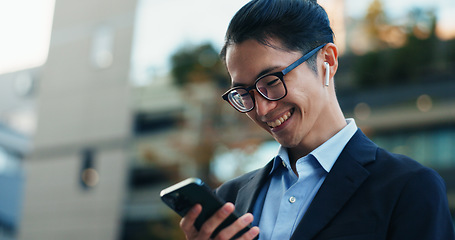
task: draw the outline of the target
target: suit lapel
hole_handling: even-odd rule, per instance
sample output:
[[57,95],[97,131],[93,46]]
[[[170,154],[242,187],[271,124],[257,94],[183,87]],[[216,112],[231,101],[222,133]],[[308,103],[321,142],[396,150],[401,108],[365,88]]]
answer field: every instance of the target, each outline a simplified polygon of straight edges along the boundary
[[239,191],[237,196],[236,203],[236,212],[243,214],[247,212],[251,212],[254,205],[256,199],[263,186],[267,180],[267,177],[269,174],[273,165],[273,159],[266,166],[261,169],[254,175],[250,179]]
[[360,185],[364,182],[370,173],[362,166],[367,162],[374,160],[376,149],[377,148],[359,129],[342,152],[324,182],[298,226],[294,232],[291,239],[296,239],[300,240],[307,239],[311,239],[324,228],[356,191]]

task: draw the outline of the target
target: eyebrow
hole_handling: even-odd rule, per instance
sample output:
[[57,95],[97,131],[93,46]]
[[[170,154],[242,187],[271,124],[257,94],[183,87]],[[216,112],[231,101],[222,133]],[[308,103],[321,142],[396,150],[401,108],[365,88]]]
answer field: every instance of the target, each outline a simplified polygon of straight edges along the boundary
[[[269,67],[261,71],[260,73],[256,75],[255,80],[255,81],[261,77],[269,73],[271,73],[276,69],[280,68],[280,66],[271,66],[273,67]],[[250,86],[250,85],[239,83],[235,83],[230,86],[232,87],[243,87]]]

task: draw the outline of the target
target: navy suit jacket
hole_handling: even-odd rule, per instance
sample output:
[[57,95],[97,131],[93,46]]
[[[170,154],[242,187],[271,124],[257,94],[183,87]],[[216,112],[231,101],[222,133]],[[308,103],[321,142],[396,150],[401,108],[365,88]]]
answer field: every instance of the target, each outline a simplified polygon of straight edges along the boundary
[[[397,240],[455,240],[452,219],[449,211],[444,181],[435,171],[425,167],[405,156],[390,153],[380,148],[358,130],[348,143],[333,166],[292,236],[296,240],[320,240],[324,239],[341,240],[374,240],[378,239]],[[226,200],[235,204],[237,213],[242,214],[252,211],[260,190],[267,182],[267,178],[272,166],[272,161],[263,168],[246,174],[223,184],[216,191],[217,195]]]

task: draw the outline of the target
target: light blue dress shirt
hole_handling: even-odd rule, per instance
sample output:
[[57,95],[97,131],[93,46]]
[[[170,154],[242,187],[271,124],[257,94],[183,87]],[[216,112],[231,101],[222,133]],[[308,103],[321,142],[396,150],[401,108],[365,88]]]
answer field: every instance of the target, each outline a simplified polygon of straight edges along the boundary
[[325,179],[337,159],[345,146],[358,129],[353,119],[346,119],[347,125],[335,135],[317,148],[307,155],[297,160],[296,165],[298,176],[291,170],[290,162],[286,148],[280,146],[278,154],[275,158],[272,169],[270,173],[268,183],[262,188],[253,210],[253,214],[255,218],[253,225],[259,226],[260,230],[259,240],[280,239],[290,239],[293,233]]

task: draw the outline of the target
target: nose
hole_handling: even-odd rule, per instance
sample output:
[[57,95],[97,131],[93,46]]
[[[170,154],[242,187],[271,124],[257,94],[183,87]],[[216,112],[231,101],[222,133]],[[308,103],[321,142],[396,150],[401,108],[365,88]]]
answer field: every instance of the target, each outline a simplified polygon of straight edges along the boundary
[[256,91],[252,91],[254,92],[255,104],[255,110],[258,116],[260,117],[264,116],[277,106],[277,101],[272,101],[268,100],[261,95],[261,94]]

